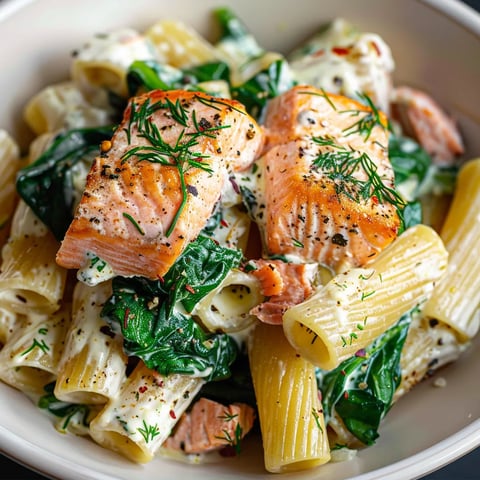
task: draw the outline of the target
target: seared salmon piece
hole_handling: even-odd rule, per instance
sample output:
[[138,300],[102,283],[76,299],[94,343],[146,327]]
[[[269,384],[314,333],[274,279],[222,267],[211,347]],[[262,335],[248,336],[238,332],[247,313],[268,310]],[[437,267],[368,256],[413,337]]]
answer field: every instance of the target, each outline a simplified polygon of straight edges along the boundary
[[398,206],[404,202],[394,189],[394,173],[388,157],[388,133],[385,116],[377,110],[346,97],[327,93],[312,87],[298,86],[271,101],[267,110],[265,128],[267,137],[265,152],[259,165],[263,165],[263,221],[260,225],[267,255],[293,255],[310,262],[319,262],[337,272],[366,263],[396,238],[400,224]]
[[429,153],[436,164],[443,165],[451,165],[456,163],[457,157],[465,151],[462,137],[455,122],[430,95],[420,90],[404,86],[394,88],[391,103],[391,112],[392,118],[398,121],[406,135],[414,139]]
[[263,322],[271,324],[282,324],[282,316],[287,308],[302,302],[312,293],[313,289],[312,283],[316,269],[316,265],[303,263],[299,264],[291,263],[278,260],[268,260],[260,259],[248,262],[258,268],[249,272],[260,281],[260,289],[262,294],[269,297],[268,299],[251,309],[250,313],[256,316]]
[[176,425],[172,435],[164,442],[163,447],[175,450],[180,450],[188,454],[197,454],[228,447],[239,448],[241,439],[252,429],[255,419],[255,410],[250,406],[244,403],[237,403],[226,406],[206,398],[200,398],[191,409],[182,415]]
[[163,276],[188,243],[193,240],[204,226],[221,194],[223,186],[230,172],[242,170],[254,161],[263,143],[263,132],[239,102],[212,97],[203,93],[178,91],[153,91],[131,99],[121,122],[110,142],[105,142],[88,175],[85,189],[73,220],[57,254],[57,263],[67,268],[81,268],[88,263],[88,257],[96,256],[108,263],[115,275],[128,276],[138,275],[155,279]]

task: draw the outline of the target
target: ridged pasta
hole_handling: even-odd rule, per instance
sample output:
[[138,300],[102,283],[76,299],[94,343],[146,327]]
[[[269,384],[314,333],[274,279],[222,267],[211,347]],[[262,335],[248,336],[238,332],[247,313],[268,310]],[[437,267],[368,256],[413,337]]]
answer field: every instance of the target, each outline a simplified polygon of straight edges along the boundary
[[104,404],[109,399],[115,396],[126,379],[126,370],[127,358],[123,351],[121,336],[113,333],[100,315],[102,307],[111,294],[111,285],[109,281],[92,288],[78,281],[74,289],[72,311],[72,322],[66,337],[66,346],[60,362],[59,372],[54,392],[57,398],[66,402],[92,404]]
[[254,330],[250,339],[248,352],[258,411],[263,444],[265,468],[270,472],[288,472],[306,469],[326,463],[331,458],[321,403],[319,398],[314,366],[297,354],[286,339],[280,326],[259,323]]
[[177,20],[160,20],[149,27],[145,32],[145,36],[152,42],[156,49],[158,57],[164,62],[177,68],[183,68],[219,60],[219,56],[215,49],[205,38],[201,36],[192,28]]
[[405,313],[429,298],[436,282],[445,274],[448,256],[440,238],[433,229],[424,225],[418,225],[407,230],[365,267],[352,269],[336,276],[301,304],[288,308],[283,317],[283,326],[287,338],[297,351],[314,364],[326,370],[333,369],[360,349],[365,347],[379,335],[384,332]]
[[134,462],[143,463],[151,461],[157,451],[165,440],[170,434],[173,427],[205,382],[202,378],[176,374],[165,376],[147,368],[141,361],[122,387],[116,397],[110,400],[101,412],[90,424],[90,433],[93,439],[101,445],[120,453]]
[[4,308],[0,308],[0,347],[2,347],[8,340],[16,329],[16,328],[23,320],[23,316],[18,315],[10,310]]
[[239,270],[231,270],[221,284],[202,299],[195,307],[192,313],[199,318],[202,324],[208,330],[212,332],[220,331],[227,332],[235,332],[249,327],[256,319],[256,317],[248,313],[253,307],[262,302],[264,297],[260,292],[259,283],[254,277]]
[[69,81],[45,87],[29,100],[24,110],[24,119],[32,130],[38,135],[63,129],[67,130],[75,128],[84,128],[105,125],[110,123],[110,116],[107,110],[97,108],[87,103],[77,86],[73,82]]
[[0,247],[4,244],[9,234],[10,220],[16,204],[17,198],[15,187],[15,175],[21,164],[20,153],[18,145],[5,130],[0,130]]
[[2,260],[0,276],[0,307],[6,308],[20,314],[27,314],[33,310],[39,313],[52,313],[58,309],[64,293],[66,278],[66,270],[56,264],[55,259],[59,244],[51,234],[25,203],[21,201],[17,206],[12,223],[11,234],[7,244],[2,248]]
[[97,106],[108,108],[109,103],[105,92],[110,91],[125,97],[127,94],[126,73],[133,60],[156,60],[155,50],[149,39],[130,28],[123,28],[104,35],[98,35],[91,38],[74,56],[71,66],[71,78],[88,100]]
[[58,373],[59,362],[64,348],[64,338],[70,322],[70,305],[65,305],[55,313],[47,315],[31,314],[16,326],[15,332],[10,337],[4,347],[0,352],[0,379],[6,383],[17,389],[30,394],[42,394],[44,386],[54,380]]
[[480,220],[480,158],[466,163],[460,170],[454,197],[444,224],[440,233],[449,254],[449,262],[447,273],[442,281],[438,284],[424,310],[426,316],[440,320],[446,323],[456,330],[463,339],[470,339],[478,332],[480,325]]

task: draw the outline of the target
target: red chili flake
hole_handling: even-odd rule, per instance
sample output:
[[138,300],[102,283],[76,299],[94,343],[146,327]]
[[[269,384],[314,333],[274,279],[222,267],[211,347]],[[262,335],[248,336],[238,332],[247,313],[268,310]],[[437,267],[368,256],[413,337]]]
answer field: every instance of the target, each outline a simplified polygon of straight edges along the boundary
[[185,287],[185,289],[189,292],[193,294],[197,293],[196,292],[192,286],[188,284],[186,284]]
[[366,357],[366,353],[365,349],[361,349],[359,350],[355,353],[356,358],[357,357],[365,358]]
[[164,284],[165,281],[163,276],[157,276],[157,277],[161,284]]
[[346,375],[346,371],[342,369],[340,373],[341,373],[341,375],[345,376]]
[[345,391],[343,395],[344,398],[347,399],[349,398],[349,394],[348,391]]
[[176,419],[177,418],[174,410],[173,409],[169,411],[169,414],[172,419]]
[[222,226],[227,228],[229,226],[227,222],[223,219],[221,219],[220,223]]
[[350,51],[350,47],[332,47],[332,52],[338,55],[348,55]]
[[148,388],[147,386],[140,386],[142,387],[138,387],[140,388],[138,389],[141,394],[142,392],[142,394],[146,392]]
[[374,194],[371,198],[373,203],[375,204],[379,204],[379,200],[377,196],[375,195]]
[[125,311],[124,316],[123,323],[124,329],[126,329],[128,325],[128,318],[130,313],[130,309],[127,307]]
[[320,49],[318,50],[311,55],[314,57],[318,57],[324,55],[325,52],[324,49]]

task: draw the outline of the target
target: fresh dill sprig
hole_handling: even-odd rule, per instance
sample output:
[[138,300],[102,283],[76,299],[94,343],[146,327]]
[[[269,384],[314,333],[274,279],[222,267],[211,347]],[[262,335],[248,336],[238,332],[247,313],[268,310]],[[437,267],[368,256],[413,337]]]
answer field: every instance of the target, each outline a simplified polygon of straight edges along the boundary
[[[330,137],[312,137],[313,141],[318,145],[330,147],[330,150],[323,151],[313,160],[312,165],[315,169],[321,170],[335,185],[336,193],[345,195],[354,201],[358,202],[372,198],[381,203],[387,202],[393,205],[398,209],[404,206],[404,201],[396,190],[386,185],[378,173],[378,167],[366,152],[359,152],[338,144]],[[366,174],[367,180],[362,180],[358,178],[355,174],[362,171]]]
[[[135,123],[137,128],[137,135],[148,141],[149,145],[139,145],[132,148],[123,155],[121,161],[123,163],[134,157],[141,161],[146,161],[176,168],[179,175],[182,200],[166,233],[167,238],[172,233],[179,218],[187,202],[188,188],[185,179],[186,172],[191,168],[198,168],[210,173],[214,172],[208,164],[203,162],[211,156],[194,150],[199,144],[199,137],[215,138],[215,134],[222,129],[231,127],[227,125],[211,126],[208,121],[206,126],[202,126],[202,122],[198,120],[194,109],[189,116],[189,112],[178,99],[175,103],[168,99],[164,102],[151,103],[149,98],[139,106],[132,101],[131,112],[126,132],[128,141],[131,144],[132,130]],[[163,139],[159,128],[152,119],[152,114],[161,109],[166,109],[170,118],[183,127],[174,142],[167,142]],[[205,103],[210,107],[220,109],[212,106],[217,102],[213,101]],[[207,100],[202,97],[196,96],[198,100]],[[193,131],[187,131],[187,128],[193,128]],[[191,124],[188,123],[191,116]]]
[[361,93],[357,93],[363,103],[368,107],[368,110],[358,109],[341,110],[339,113],[347,113],[355,117],[360,117],[358,120],[348,127],[343,130],[346,136],[359,133],[363,137],[366,142],[369,139],[375,127],[379,126],[383,129],[389,128],[382,119],[380,112],[368,95]]

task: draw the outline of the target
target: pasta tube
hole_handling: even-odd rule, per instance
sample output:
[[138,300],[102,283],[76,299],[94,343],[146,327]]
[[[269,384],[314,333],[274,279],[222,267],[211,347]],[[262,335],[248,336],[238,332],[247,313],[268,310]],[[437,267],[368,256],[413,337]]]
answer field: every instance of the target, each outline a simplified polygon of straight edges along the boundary
[[435,283],[445,274],[448,255],[440,238],[432,228],[424,225],[418,225],[405,231],[370,263],[362,268],[355,268],[336,276],[305,301],[288,309],[283,316],[283,325],[286,336],[295,349],[308,360],[323,369],[333,369],[360,349],[365,347],[379,335],[384,332],[404,314],[430,297]]
[[21,314],[27,314],[33,310],[39,313],[51,313],[58,310],[63,296],[66,279],[66,270],[56,264],[55,259],[59,244],[51,234],[25,203],[21,201],[17,206],[12,223],[11,234],[8,243],[2,248],[2,260],[0,276],[0,306]]
[[67,130],[75,128],[81,128],[105,125],[110,123],[109,113],[106,110],[97,108],[88,104],[80,91],[74,83],[70,81],[49,86],[43,89],[30,99],[25,108],[24,113],[25,120],[31,129],[38,135],[63,129]]
[[48,384],[56,378],[60,359],[64,346],[64,338],[70,322],[70,306],[66,305],[56,312],[50,315],[31,314],[17,326],[15,332],[8,340],[4,347],[0,352],[0,379],[17,389],[30,394],[42,394],[44,385]]
[[72,312],[72,322],[66,337],[66,346],[60,362],[59,372],[54,392],[57,398],[66,402],[90,404],[103,404],[117,393],[126,378],[125,374],[127,359],[123,351],[121,335],[115,335],[100,316],[103,305],[111,294],[111,285],[109,281],[92,288],[79,281],[74,288]]
[[252,308],[262,302],[264,298],[260,291],[259,282],[252,276],[238,270],[233,269],[227,275],[221,284],[202,299],[195,307],[192,313],[198,317],[203,325],[211,332],[223,331],[224,332],[233,332],[245,329],[251,325],[256,319],[255,315],[250,315],[249,312]]
[[170,434],[173,427],[205,382],[203,379],[190,376],[175,374],[164,376],[148,368],[140,362],[120,390],[116,397],[111,399],[100,413],[90,424],[90,434],[95,441],[105,447],[120,453],[134,462],[145,463],[151,461],[159,448]]
[[478,332],[480,325],[480,215],[480,158],[467,162],[460,170],[453,199],[444,224],[440,233],[449,254],[449,263],[446,276],[435,289],[431,298],[424,308],[425,315],[445,322],[457,331],[463,339],[470,339]]
[[0,346],[3,346],[8,340],[14,331],[15,327],[23,320],[23,317],[9,310],[0,307]]
[[173,20],[160,20],[147,29],[145,33],[146,37],[151,40],[157,51],[159,56],[164,62],[177,68],[183,68],[215,61],[218,61],[218,55],[214,47],[204,38],[198,34],[195,30],[179,21]]
[[8,236],[10,219],[15,207],[15,204],[17,199],[15,191],[15,176],[17,171],[20,167],[20,157],[19,148],[16,143],[5,130],[0,130],[0,246],[4,244]]
[[307,469],[329,462],[330,454],[327,434],[321,404],[319,398],[314,366],[297,354],[287,341],[281,327],[260,323],[254,329],[249,346],[249,359],[256,398],[263,443],[265,467],[268,472],[287,472]]
[[93,36],[76,54],[71,64],[71,78],[88,100],[101,107],[108,107],[108,100],[105,94],[102,98],[102,94],[111,91],[118,95],[127,96],[126,72],[134,60],[155,60],[155,50],[149,39],[132,29],[124,28],[102,35]]

